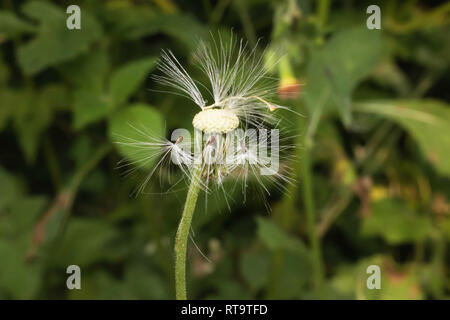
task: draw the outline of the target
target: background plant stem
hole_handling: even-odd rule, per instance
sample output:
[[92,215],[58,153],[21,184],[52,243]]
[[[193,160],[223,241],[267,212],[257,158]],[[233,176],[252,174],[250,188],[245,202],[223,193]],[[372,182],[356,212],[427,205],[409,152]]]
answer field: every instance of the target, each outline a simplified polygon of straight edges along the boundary
[[200,175],[201,171],[200,167],[197,167],[194,172],[189,188],[184,208],[177,232],[175,242],[175,276],[176,298],[178,300],[187,300],[186,285],[186,262],[187,242],[191,225],[193,215],[200,189]]
[[320,240],[317,233],[316,224],[316,214],[313,193],[312,168],[310,160],[310,152],[311,144],[309,140],[305,140],[302,148],[301,157],[301,172],[302,180],[301,182],[303,199],[306,213],[306,220],[309,240],[312,252],[313,258],[314,285],[316,290],[320,290],[323,283],[323,269],[322,256],[320,244]]

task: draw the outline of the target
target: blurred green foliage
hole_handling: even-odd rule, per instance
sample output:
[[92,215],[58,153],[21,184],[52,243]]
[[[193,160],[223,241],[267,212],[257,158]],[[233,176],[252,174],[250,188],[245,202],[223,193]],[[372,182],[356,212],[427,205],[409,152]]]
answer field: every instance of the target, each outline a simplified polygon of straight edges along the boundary
[[[269,71],[279,78],[279,101],[305,116],[301,118],[280,110],[286,130],[294,132],[291,142],[297,145],[296,161],[282,164],[293,167],[293,176],[298,181],[284,193],[271,186],[270,195],[242,194],[241,187],[230,181],[228,194],[201,195],[194,218],[192,239],[188,256],[188,297],[203,299],[335,299],[448,299],[450,290],[448,242],[450,238],[450,150],[449,65],[450,49],[449,2],[403,1],[380,2],[382,30],[366,29],[366,8],[374,1],[227,0],[205,1],[145,0],[77,1],[82,13],[81,30],[66,29],[66,8],[72,1],[1,1],[0,9],[0,254],[0,299],[174,299],[173,266],[173,240],[186,191],[184,181],[176,184],[178,172],[159,171],[144,194],[133,193],[152,166],[141,167],[131,177],[123,177],[116,164],[123,156],[132,161],[141,158],[116,141],[136,134],[129,124],[169,138],[171,128],[189,128],[196,108],[184,98],[158,91],[165,90],[148,77],[155,71],[160,50],[170,48],[194,76],[204,79],[191,63],[198,39],[208,37],[210,32],[235,33],[255,45],[284,54],[279,66]],[[66,267],[75,264],[82,268],[82,290],[66,289]],[[381,267],[382,290],[367,290],[367,266],[374,264]]]

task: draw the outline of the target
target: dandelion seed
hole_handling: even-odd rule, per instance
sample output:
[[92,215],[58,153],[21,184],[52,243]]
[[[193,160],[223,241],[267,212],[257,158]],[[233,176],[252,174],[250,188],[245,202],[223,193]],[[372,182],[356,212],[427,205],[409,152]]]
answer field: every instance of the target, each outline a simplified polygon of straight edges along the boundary
[[[157,166],[164,166],[169,158],[179,168],[188,181],[192,181],[197,165],[201,167],[200,184],[207,193],[211,190],[210,185],[215,184],[224,190],[221,186],[230,178],[239,177],[245,186],[250,178],[261,185],[261,189],[268,193],[268,189],[263,184],[259,172],[272,160],[267,157],[262,157],[253,150],[247,150],[243,141],[235,141],[237,129],[247,130],[251,129],[264,130],[277,128],[276,111],[280,109],[291,109],[276,104],[271,101],[277,94],[277,81],[267,76],[263,63],[262,55],[258,55],[255,47],[250,49],[244,41],[233,37],[228,41],[224,41],[220,35],[217,41],[213,37],[210,42],[201,41],[194,55],[194,61],[209,79],[211,94],[213,102],[208,105],[198,86],[172,52],[163,50],[158,68],[162,73],[152,77],[161,84],[175,89],[175,93],[185,96],[194,102],[201,109],[193,118],[192,124],[196,132],[205,135],[211,134],[209,140],[201,139],[194,144],[199,153],[192,153],[192,141],[183,142],[181,137],[174,142],[167,140],[150,143],[151,138],[146,136],[147,141],[124,141],[130,146],[134,146],[140,152],[145,152],[145,148],[162,148],[157,154],[164,161],[158,161]],[[274,170],[271,181],[280,180],[284,182],[289,181],[283,173]],[[139,188],[141,192],[155,172],[156,167],[145,178]],[[139,165],[154,160],[143,156],[141,161],[126,164],[128,165]],[[252,145],[257,146],[256,134],[252,134]]]
[[[177,233],[175,248],[176,280],[177,298],[186,299],[185,274],[186,243],[189,234],[191,221],[199,191],[203,189],[207,194],[212,190],[222,189],[228,204],[228,196],[224,184],[227,179],[241,183],[245,201],[247,185],[253,179],[263,192],[270,194],[269,189],[265,184],[267,180],[280,189],[293,180],[286,174],[287,169],[280,170],[279,163],[280,154],[290,150],[292,146],[282,145],[287,139],[279,139],[276,112],[279,109],[291,110],[289,108],[275,104],[270,100],[277,95],[276,81],[267,76],[263,64],[262,55],[257,55],[256,48],[249,48],[245,42],[232,37],[230,41],[225,43],[220,35],[218,41],[213,38],[211,42],[200,42],[194,60],[209,79],[212,101],[209,105],[196,84],[171,51],[163,51],[160,64],[158,68],[162,74],[152,77],[161,84],[175,89],[177,94],[185,96],[196,104],[200,109],[191,121],[196,133],[193,141],[178,136],[174,142],[167,140],[156,140],[144,135],[146,141],[129,140],[124,142],[129,146],[133,146],[140,152],[146,149],[161,148],[157,154],[160,159],[154,169],[145,178],[139,189],[142,190],[156,170],[170,158],[180,169],[189,182],[189,188],[182,218]],[[126,165],[138,165],[152,160],[154,156],[144,156],[142,160]],[[271,137],[270,152],[266,141],[269,136],[268,131]]]

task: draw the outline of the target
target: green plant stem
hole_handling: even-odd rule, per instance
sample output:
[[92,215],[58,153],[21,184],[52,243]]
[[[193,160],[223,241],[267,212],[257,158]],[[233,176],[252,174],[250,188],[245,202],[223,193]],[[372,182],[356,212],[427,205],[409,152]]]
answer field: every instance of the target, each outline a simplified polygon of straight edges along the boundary
[[321,215],[322,219],[318,224],[317,229],[318,235],[321,239],[326,233],[339,216],[348,206],[352,200],[354,195],[351,188],[344,188],[344,190],[338,193],[338,197],[334,198],[331,205],[324,209]]
[[314,278],[314,285],[316,290],[320,290],[322,288],[323,280],[323,269],[321,249],[320,244],[320,240],[318,236],[316,225],[316,215],[313,194],[312,169],[310,159],[310,154],[311,142],[305,139],[302,149],[301,165],[302,185],[302,191],[306,215],[306,219],[308,232],[308,236],[313,256]]
[[254,26],[253,25],[251,18],[249,15],[247,8],[247,4],[242,1],[235,1],[234,3],[237,8],[238,13],[240,17],[242,25],[243,25],[244,32],[248,40],[249,44],[253,47],[255,46],[257,42],[257,38]]
[[100,146],[90,159],[87,160],[76,172],[72,178],[71,183],[70,181],[70,186],[73,190],[77,190],[79,186],[87,174],[98,165],[98,164],[112,149],[112,144],[105,144]]
[[[286,231],[291,232],[295,226],[294,222],[297,211],[295,207],[297,200],[298,188],[301,177],[299,167],[297,164],[292,174],[292,178],[297,182],[287,185],[287,190],[284,194],[280,208],[277,215],[275,218],[278,224]],[[276,299],[277,289],[277,285],[282,274],[285,263],[285,252],[281,249],[276,249],[273,254],[271,264],[271,269],[269,279],[269,283],[265,298],[269,300]],[[294,145],[299,146],[303,143],[303,137],[299,134],[295,139]],[[296,147],[295,158],[300,159],[301,155],[301,148]],[[305,119],[299,116],[298,121],[298,127],[303,127]]]
[[219,0],[216,5],[210,16],[209,24],[213,26],[219,23],[222,17],[224,12],[229,5],[231,1],[232,0]]
[[189,188],[184,208],[177,232],[175,242],[175,276],[176,298],[178,300],[187,300],[186,285],[186,261],[187,243],[193,215],[200,189],[200,178],[201,168],[197,167],[192,178]]
[[47,245],[46,254],[43,259],[42,265],[51,265],[53,256],[57,250],[66,229],[68,221],[70,217],[72,204],[77,194],[80,185],[84,179],[100,162],[112,149],[112,144],[106,143],[98,148],[96,152],[79,168],[77,169],[70,182],[65,185],[54,199],[53,203],[40,219],[35,226],[34,233],[39,232],[39,225],[42,224],[42,228],[45,232],[44,240],[34,240],[31,245],[27,254],[27,258],[31,261],[42,246]]
[[319,0],[318,2],[317,13],[319,22],[319,26],[320,30],[323,34],[324,31],[324,28],[327,22],[330,8],[330,0]]

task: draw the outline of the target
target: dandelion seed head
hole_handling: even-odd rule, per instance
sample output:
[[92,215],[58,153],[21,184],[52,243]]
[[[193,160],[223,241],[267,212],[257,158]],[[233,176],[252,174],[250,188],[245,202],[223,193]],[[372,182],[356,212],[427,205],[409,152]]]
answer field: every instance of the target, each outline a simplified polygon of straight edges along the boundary
[[[202,139],[192,142],[184,141],[182,137],[174,138],[174,142],[166,140],[155,143],[128,141],[128,145],[132,145],[144,152],[146,148],[161,148],[160,157],[164,159],[171,158],[173,163],[181,169],[181,174],[189,180],[193,179],[193,172],[200,168],[200,183],[205,191],[209,193],[211,184],[224,191],[227,196],[224,184],[228,179],[241,182],[244,195],[249,180],[253,180],[268,194],[269,190],[264,184],[267,179],[282,190],[283,184],[293,182],[286,174],[278,170],[278,166],[267,169],[267,165],[273,160],[268,154],[261,154],[256,129],[266,131],[277,127],[279,122],[276,115],[278,109],[290,109],[276,104],[270,100],[277,96],[277,82],[267,76],[262,56],[257,54],[256,46],[250,49],[244,41],[233,38],[224,42],[220,36],[218,40],[213,38],[210,42],[201,41],[194,55],[194,61],[208,78],[210,88],[201,83],[201,88],[206,88],[211,95],[210,104],[199,89],[198,82],[191,77],[172,52],[163,50],[159,68],[161,75],[152,76],[158,83],[172,88],[195,103],[201,110],[194,115],[192,122],[193,127],[203,135]],[[147,183],[156,169],[155,167],[142,183]],[[247,135],[240,134],[240,130],[256,130]],[[193,147],[201,150],[198,155],[188,148]],[[260,172],[264,167],[268,173],[265,178]],[[156,163],[158,167],[167,162],[161,160]],[[282,146],[277,152],[290,149]]]
[[231,131],[235,129],[239,126],[239,120],[237,116],[232,111],[225,109],[208,109],[200,112],[196,114],[193,120],[193,124],[194,128],[198,129],[206,133],[215,132],[222,133],[226,133]]

